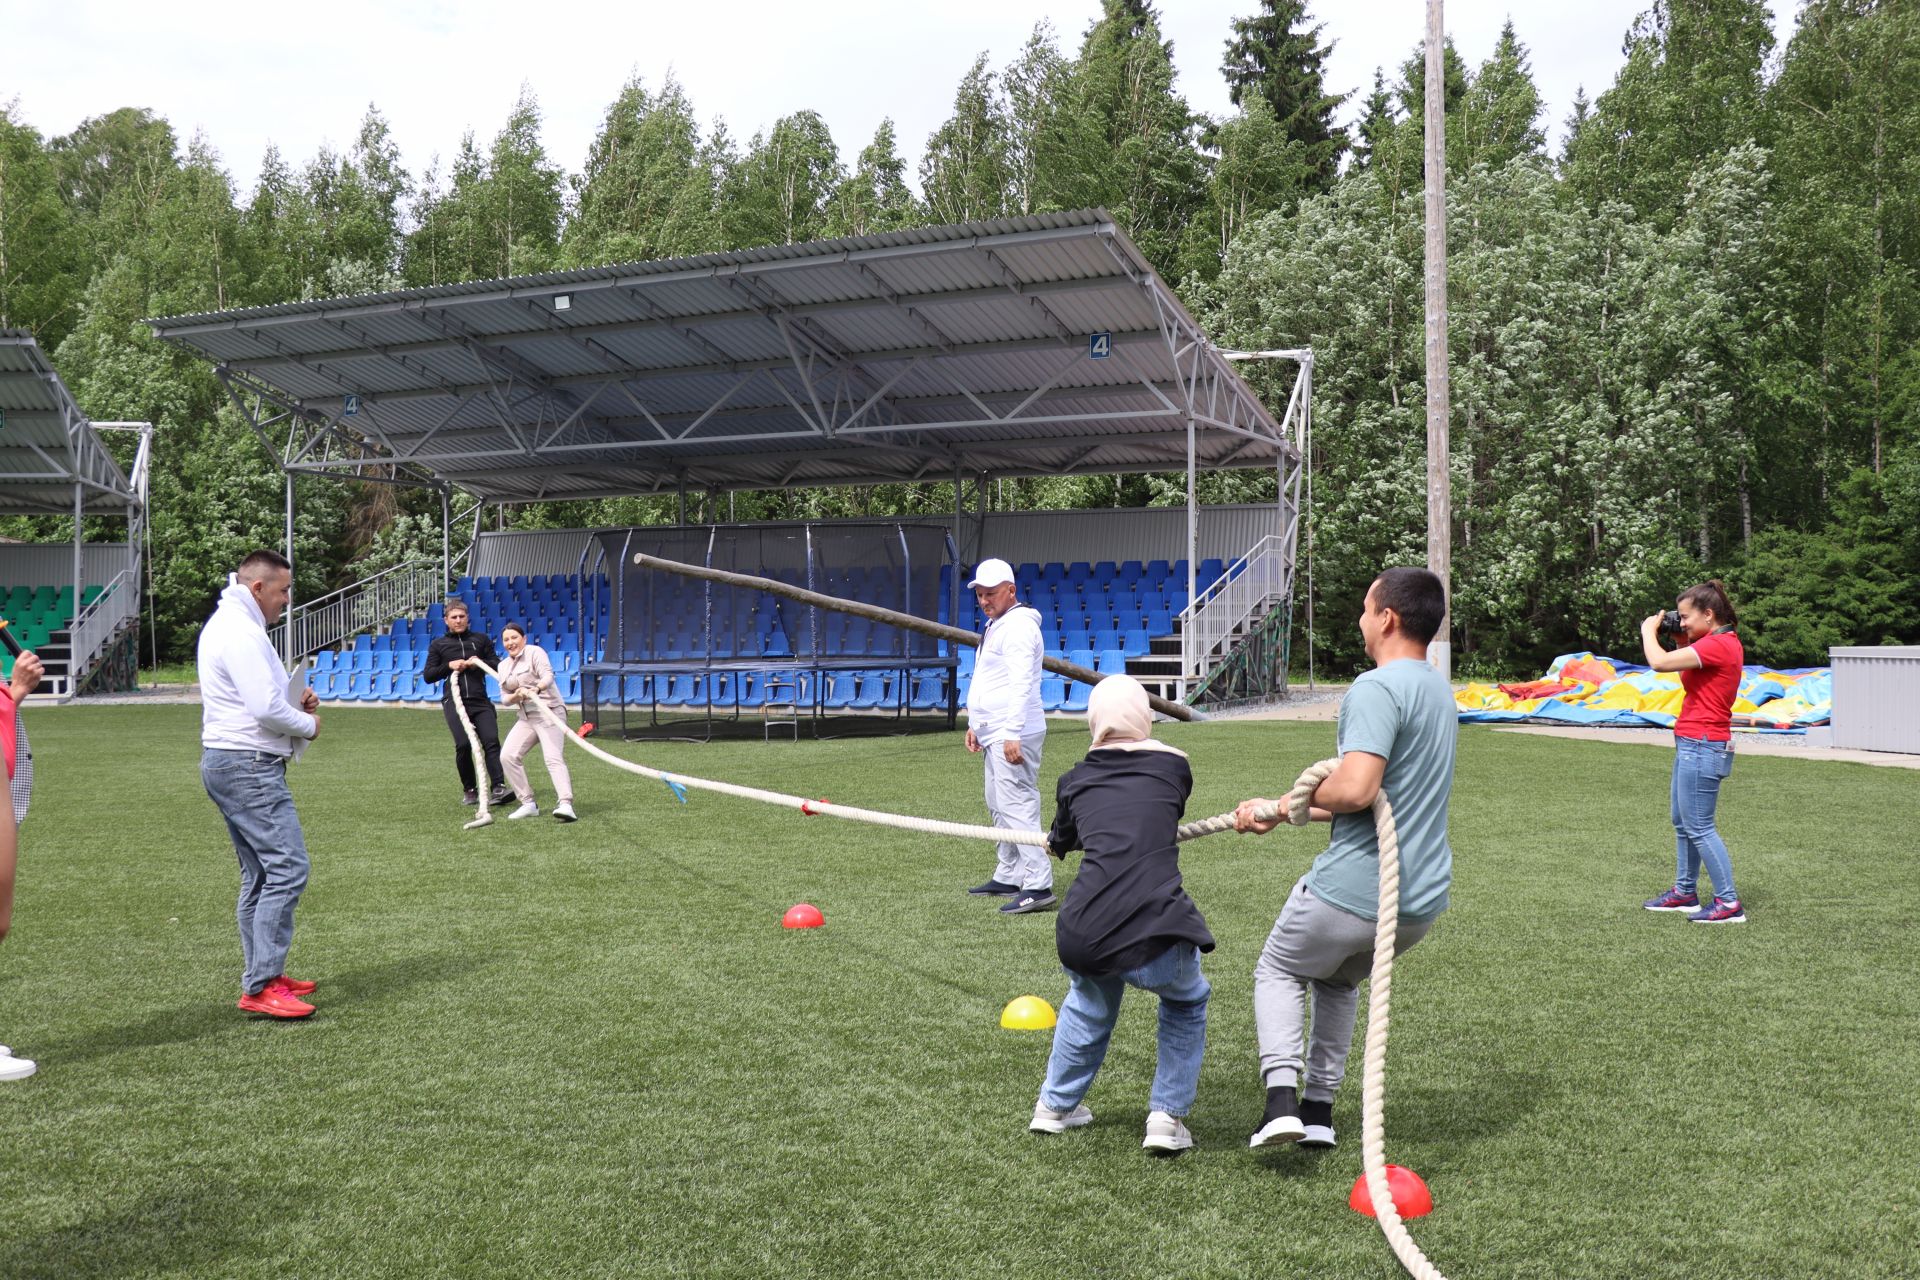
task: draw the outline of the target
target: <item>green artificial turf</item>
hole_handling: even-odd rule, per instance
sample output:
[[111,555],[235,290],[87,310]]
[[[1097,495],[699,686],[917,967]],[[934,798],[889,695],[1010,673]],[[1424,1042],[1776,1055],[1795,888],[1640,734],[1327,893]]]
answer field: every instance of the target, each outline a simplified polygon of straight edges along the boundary
[[[0,1039],[43,1064],[36,1079],[0,1086],[0,1277],[703,1276],[1393,1276],[1402,1274],[1374,1225],[1345,1206],[1360,1165],[1360,1051],[1335,1111],[1342,1145],[1332,1153],[1247,1151],[1261,1105],[1250,1002],[1251,965],[1288,888],[1325,839],[1324,829],[1189,844],[1185,879],[1218,937],[1209,1045],[1188,1156],[1164,1162],[1139,1150],[1153,1060],[1153,1000],[1132,995],[1089,1103],[1097,1122],[1059,1138],[1025,1131],[1050,1038],[998,1027],[1000,1007],[1022,993],[1061,1000],[1051,916],[1009,918],[960,891],[991,870],[988,849],[694,793],[683,807],[663,788],[573,755],[581,823],[511,822],[468,833],[439,715],[383,709],[335,711],[293,783],[315,860],[290,967],[323,983],[309,1023],[273,1024],[238,1014],[233,853],[197,778],[197,707],[112,707],[32,712],[40,791],[25,829],[14,935],[0,949]],[[1752,922],[1709,929],[1637,906],[1670,882],[1666,750],[1464,730],[1452,816],[1455,906],[1396,970],[1387,1116],[1388,1157],[1425,1175],[1439,1207],[1412,1234],[1448,1276],[1895,1277],[1920,1270],[1914,1203],[1917,1087],[1914,821],[1920,774],[1852,765],[1742,757],[1720,807]],[[929,816],[984,821],[978,762],[944,734],[789,744],[619,744],[617,751],[678,771]],[[1194,757],[1196,818],[1284,788],[1301,766],[1332,753],[1331,725],[1234,722],[1166,729]],[[1043,787],[1081,753],[1083,729],[1061,721],[1049,741]],[[803,899],[824,909],[824,930],[784,931],[780,914]]]

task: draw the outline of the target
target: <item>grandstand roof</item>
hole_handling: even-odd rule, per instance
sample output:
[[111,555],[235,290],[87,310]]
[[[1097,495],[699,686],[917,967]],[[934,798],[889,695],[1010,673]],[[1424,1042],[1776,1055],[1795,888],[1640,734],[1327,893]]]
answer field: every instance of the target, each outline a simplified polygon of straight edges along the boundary
[[30,333],[15,329],[0,329],[0,514],[73,514],[76,484],[86,511],[121,515],[142,502],[132,482],[109,453]]
[[1269,467],[1298,455],[1281,424],[1245,385],[1107,212],[1087,210],[147,321],[158,337],[209,358],[270,449],[288,470],[461,487],[488,501],[553,500],[693,489],[752,489],[1049,474],[1185,470],[1188,413],[1192,413],[1197,467]]

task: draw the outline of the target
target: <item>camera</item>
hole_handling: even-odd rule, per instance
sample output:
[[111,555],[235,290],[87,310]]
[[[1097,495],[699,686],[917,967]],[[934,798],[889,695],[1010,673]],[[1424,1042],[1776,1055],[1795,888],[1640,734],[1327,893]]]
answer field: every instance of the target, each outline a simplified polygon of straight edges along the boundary
[[1676,640],[1680,639],[1684,634],[1684,626],[1681,614],[1676,610],[1669,610],[1662,614],[1658,630],[1660,635]]

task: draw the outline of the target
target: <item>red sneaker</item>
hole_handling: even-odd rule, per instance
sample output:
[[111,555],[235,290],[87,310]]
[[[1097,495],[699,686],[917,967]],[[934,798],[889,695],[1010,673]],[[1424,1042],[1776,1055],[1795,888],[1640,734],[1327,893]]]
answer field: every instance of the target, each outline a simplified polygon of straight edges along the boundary
[[295,1019],[309,1016],[315,1012],[315,1007],[295,997],[271,981],[257,994],[243,994],[237,1002],[237,1007],[244,1011],[282,1019]]
[[287,975],[283,974],[270,981],[269,985],[277,985],[288,994],[295,997],[305,997],[315,992],[318,986],[317,982],[302,980],[296,980]]

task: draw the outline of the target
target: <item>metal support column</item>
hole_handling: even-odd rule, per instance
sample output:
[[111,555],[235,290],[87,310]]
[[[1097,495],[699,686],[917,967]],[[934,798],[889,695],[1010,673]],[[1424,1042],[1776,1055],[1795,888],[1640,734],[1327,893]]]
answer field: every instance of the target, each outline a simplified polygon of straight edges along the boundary
[[[1185,416],[1186,440],[1186,531],[1188,610],[1193,609],[1197,596],[1197,511],[1196,486],[1197,444],[1193,410],[1190,397]],[[1191,622],[1195,614],[1188,612],[1188,625],[1182,626],[1182,678],[1179,685],[1179,698],[1184,701],[1188,691],[1186,675],[1193,670]]]
[[442,514],[442,563],[441,596],[448,594],[452,586],[450,551],[450,490],[443,486],[440,493]]
[[67,623],[69,647],[68,666],[68,691],[73,692],[73,682],[78,673],[75,669],[77,655],[72,648],[74,619],[78,619],[82,606],[82,595],[84,588],[84,540],[83,535],[84,489],[76,475],[73,491],[74,546],[73,551],[73,590],[72,613]]
[[[290,565],[294,565],[294,504],[295,492],[293,471],[284,471],[284,554]],[[282,664],[291,667],[294,659],[294,608],[295,594],[290,570],[289,594],[282,615],[284,622],[282,629]]]

